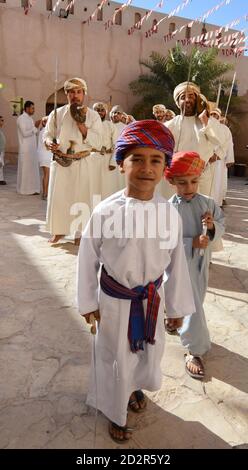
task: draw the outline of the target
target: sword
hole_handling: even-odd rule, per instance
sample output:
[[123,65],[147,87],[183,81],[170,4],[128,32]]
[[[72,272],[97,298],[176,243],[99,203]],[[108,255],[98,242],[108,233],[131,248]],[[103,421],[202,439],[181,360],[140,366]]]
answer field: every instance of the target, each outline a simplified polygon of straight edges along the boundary
[[216,107],[219,107],[220,96],[222,85],[223,84],[219,83],[218,91],[216,101]]
[[58,57],[56,57],[55,64],[55,81],[54,100],[54,132],[53,143],[57,144],[57,95],[58,77]]
[[97,324],[96,319],[93,313],[89,315],[89,321],[91,325],[91,327],[90,331],[93,336],[93,358],[94,372],[95,390],[96,400],[95,413],[94,428],[93,447],[95,450],[96,446],[97,426],[98,414],[98,397],[97,382],[96,361],[96,340],[95,336],[97,332]]
[[224,118],[225,116],[225,120],[228,112],[228,111],[231,99],[233,89],[235,82],[236,76],[236,72],[235,70],[232,83],[229,96],[226,109],[225,114]]

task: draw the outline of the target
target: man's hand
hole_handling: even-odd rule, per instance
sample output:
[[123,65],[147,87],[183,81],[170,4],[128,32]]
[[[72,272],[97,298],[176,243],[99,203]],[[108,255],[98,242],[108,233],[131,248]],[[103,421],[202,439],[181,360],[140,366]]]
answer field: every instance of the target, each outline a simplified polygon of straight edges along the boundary
[[230,162],[232,163],[226,163],[226,167],[229,168],[233,167],[234,165],[234,163]]
[[220,160],[219,156],[215,153],[214,153],[210,159],[208,161],[209,163],[213,163],[217,161],[218,160]]
[[82,315],[85,319],[88,324],[91,324],[90,317],[92,315],[93,315],[96,321],[100,322],[100,311],[98,310],[94,311],[93,311],[86,314],[82,314]]
[[209,241],[209,237],[205,235],[199,235],[201,236],[194,237],[193,240],[193,245],[192,243],[193,248],[203,248],[203,249],[207,248]]
[[85,140],[87,136],[88,128],[84,125],[86,124],[77,122],[77,126],[82,135]]
[[183,317],[179,317],[181,318],[167,318],[166,323],[167,327],[171,330],[176,330],[176,329],[181,327],[183,322]]
[[35,122],[35,127],[38,128],[40,127],[42,120],[41,119],[36,121]]
[[57,144],[50,142],[46,142],[45,144],[46,148],[52,152],[53,153],[59,149],[59,144]]
[[209,120],[208,116],[207,109],[204,109],[202,113],[200,114],[199,114],[198,118],[199,118],[203,126],[206,127],[208,123],[208,118]]
[[209,230],[213,230],[214,228],[214,223],[213,214],[212,216],[211,212],[208,211],[204,213],[202,217],[202,222],[206,224],[207,225],[207,229]]

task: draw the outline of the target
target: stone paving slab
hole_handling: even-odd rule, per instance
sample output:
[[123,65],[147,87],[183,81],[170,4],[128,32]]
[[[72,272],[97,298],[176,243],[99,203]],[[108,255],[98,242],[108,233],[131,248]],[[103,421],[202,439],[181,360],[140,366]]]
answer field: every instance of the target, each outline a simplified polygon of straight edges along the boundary
[[[68,239],[52,248],[47,244],[48,236],[44,226],[46,203],[37,196],[18,196],[15,191],[16,171],[15,166],[6,166],[7,185],[0,188],[0,244],[1,248],[0,269],[1,308],[0,323],[0,449],[40,449],[92,449],[94,444],[95,414],[85,404],[90,363],[92,338],[84,321],[79,317],[74,303],[75,295],[75,273],[77,249]],[[206,357],[206,379],[203,383],[192,379],[185,373],[182,348],[179,338],[166,335],[166,346],[162,364],[163,384],[160,391],[148,394],[147,412],[138,415],[129,413],[129,423],[135,427],[132,440],[121,446],[113,442],[108,435],[106,418],[98,413],[95,447],[104,449],[119,448],[162,449],[193,448],[248,448],[248,346],[247,337],[248,317],[247,296],[248,278],[247,274],[248,256],[247,244],[248,188],[243,178],[234,178],[228,181],[230,187],[225,208],[226,219],[225,250],[214,254],[210,272],[210,279],[205,308],[212,339],[212,349]]]

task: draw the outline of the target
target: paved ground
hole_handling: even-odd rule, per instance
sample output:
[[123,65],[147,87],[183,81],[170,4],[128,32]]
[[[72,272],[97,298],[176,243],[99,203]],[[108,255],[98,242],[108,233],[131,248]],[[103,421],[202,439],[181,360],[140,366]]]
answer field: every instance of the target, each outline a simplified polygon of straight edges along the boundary
[[[20,196],[15,193],[16,168],[10,165],[6,170],[7,186],[0,186],[1,245],[0,271],[1,277],[0,362],[0,448],[64,448],[85,449],[93,447],[95,418],[85,405],[90,359],[90,345],[92,338],[74,306],[75,288],[74,280],[77,248],[68,241],[52,248],[47,244],[48,234],[44,231],[45,203],[39,196]],[[212,339],[212,349],[206,361],[207,377],[204,383],[192,379],[184,372],[183,349],[178,338],[167,335],[163,365],[163,386],[158,393],[149,393],[148,409],[145,413],[137,415],[130,413],[130,421],[135,427],[134,438],[121,448],[224,448],[237,447],[248,448],[248,349],[247,338],[248,318],[247,297],[248,277],[246,272],[248,256],[247,244],[248,188],[243,178],[231,179],[225,212],[228,220],[224,244],[226,251],[215,254],[211,269],[210,282],[205,306]],[[120,447],[108,437],[106,419],[100,414],[97,420],[96,448],[111,448]]]

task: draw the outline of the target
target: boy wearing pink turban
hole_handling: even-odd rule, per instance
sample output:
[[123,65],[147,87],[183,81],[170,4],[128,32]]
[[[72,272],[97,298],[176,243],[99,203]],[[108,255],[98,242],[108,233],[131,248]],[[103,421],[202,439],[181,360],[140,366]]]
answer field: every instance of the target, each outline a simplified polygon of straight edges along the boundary
[[164,348],[164,303],[172,324],[176,328],[182,324],[182,317],[195,311],[192,290],[182,240],[182,227],[177,211],[154,190],[164,173],[166,161],[171,159],[174,145],[174,140],[169,130],[159,122],[149,120],[133,122],[124,128],[116,144],[115,153],[117,163],[126,179],[126,188],[114,194],[100,203],[95,209],[82,237],[79,253],[78,268],[78,309],[89,323],[94,316],[98,323],[90,383],[90,388],[87,399],[88,404],[100,410],[109,419],[109,434],[114,441],[124,443],[131,438],[132,430],[128,427],[127,407],[134,412],[144,411],[146,405],[146,399],[142,389],[154,391],[161,387],[161,374],[160,365]]
[[[196,379],[203,379],[205,372],[202,357],[210,348],[210,338],[204,313],[203,304],[208,284],[208,279],[211,243],[221,237],[224,232],[224,220],[223,213],[219,207],[215,204],[214,200],[204,195],[197,193],[198,188],[199,178],[204,168],[205,163],[196,152],[178,152],[173,155],[172,161],[170,167],[166,169],[166,177],[176,188],[176,193],[169,201],[178,211],[182,219],[183,227],[183,238],[185,251],[193,290],[196,309],[196,313],[184,318],[183,324],[179,331],[182,343],[189,351],[185,355],[186,369],[187,373],[192,377]],[[167,326],[167,331],[170,332],[173,328],[168,319]],[[202,229],[204,223],[207,231],[206,235],[202,234]]]

